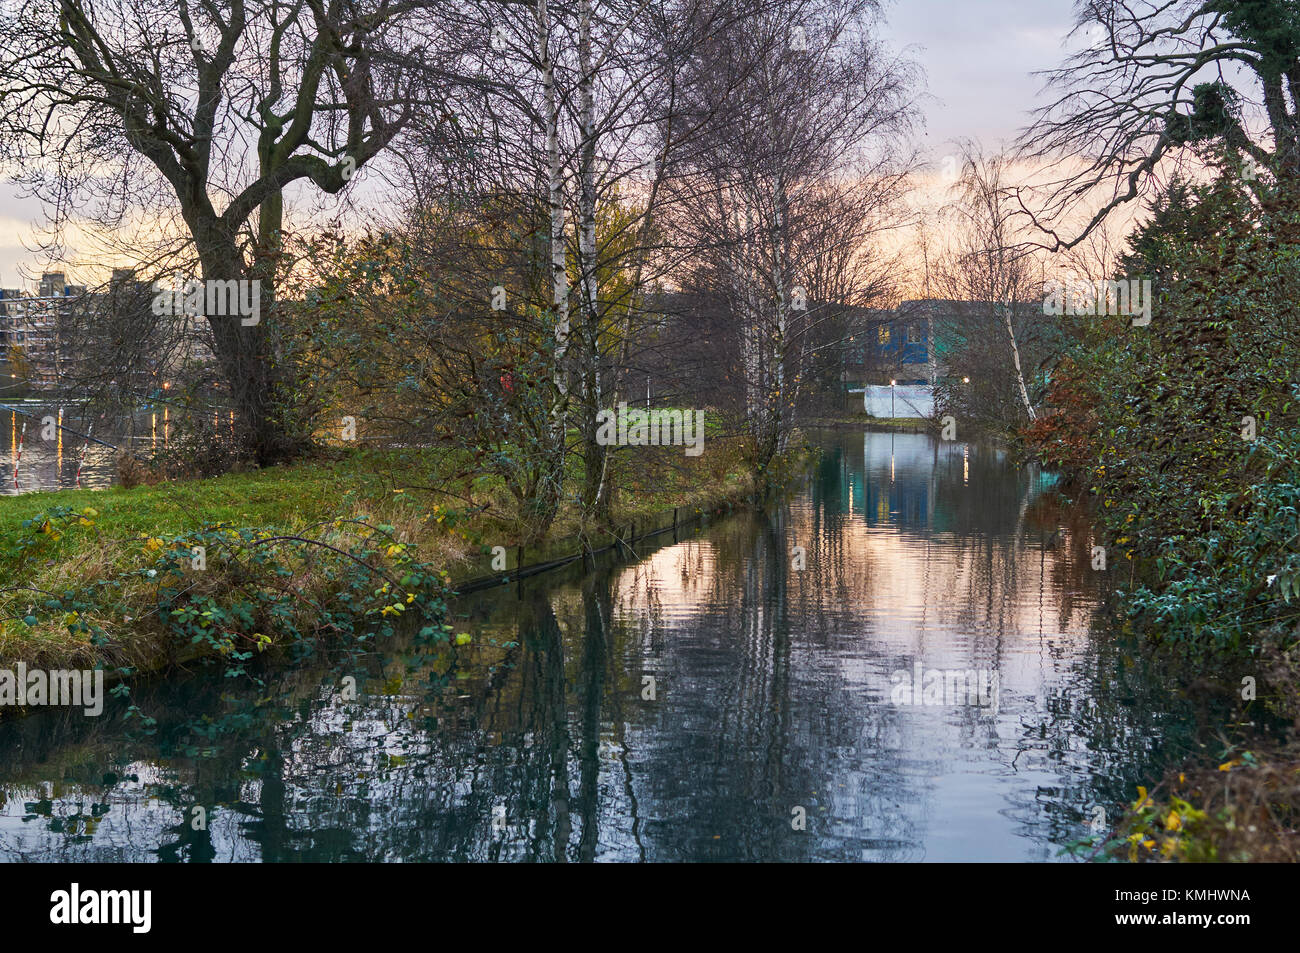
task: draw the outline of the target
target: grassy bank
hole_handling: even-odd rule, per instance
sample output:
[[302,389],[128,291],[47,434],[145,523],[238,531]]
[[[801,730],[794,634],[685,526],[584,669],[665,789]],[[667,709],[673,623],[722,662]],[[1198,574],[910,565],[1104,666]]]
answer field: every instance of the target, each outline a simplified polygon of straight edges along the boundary
[[872,417],[861,411],[845,411],[840,413],[823,414],[812,417],[803,424],[810,429],[862,429],[903,432],[925,432],[932,423],[926,418],[888,418]]
[[[518,547],[522,530],[513,500],[493,478],[478,474],[453,451],[358,449],[292,465],[213,478],[95,491],[60,491],[0,499],[0,578],[5,578],[0,663],[26,662],[51,667],[103,665],[120,676],[161,669],[201,656],[223,656],[230,672],[238,674],[255,656],[332,635],[371,637],[415,616],[436,637],[452,637],[441,621],[446,600],[459,581],[484,575],[495,547]],[[666,510],[698,511],[746,499],[751,486],[737,447],[719,438],[702,457],[686,458],[678,448],[649,448],[621,468],[611,516],[615,524],[647,523]],[[576,500],[564,500],[543,542],[592,533]]]

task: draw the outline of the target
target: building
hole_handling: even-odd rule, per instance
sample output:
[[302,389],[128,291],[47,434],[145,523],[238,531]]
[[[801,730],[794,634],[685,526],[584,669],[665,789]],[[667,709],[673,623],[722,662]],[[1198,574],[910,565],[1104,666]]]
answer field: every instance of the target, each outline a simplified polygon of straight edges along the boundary
[[902,301],[895,309],[857,309],[853,323],[854,329],[845,347],[842,379],[847,390],[854,392],[867,385],[910,384],[932,384],[942,373],[943,358],[953,329],[960,321],[964,302],[935,299]]
[[[969,338],[986,335],[992,325],[1000,329],[1000,318],[991,325],[990,309],[997,306],[979,302],[948,299],[917,299],[903,301],[894,309],[862,312],[855,322],[855,330],[844,352],[843,379],[848,389],[854,392],[867,385],[931,385],[948,375],[949,356],[967,345]],[[1034,310],[1033,302],[1017,304],[1017,308]]]
[[192,363],[212,361],[212,353],[204,320],[185,315],[158,318],[151,315],[152,289],[136,278],[133,270],[117,268],[107,284],[92,291],[81,285],[68,284],[64,272],[43,273],[34,294],[16,289],[0,289],[0,393],[21,390],[49,390],[72,383],[101,364],[98,339],[113,327],[150,350],[152,354],[134,368],[141,378],[132,385],[147,391],[155,386],[159,377],[176,376]]
[[60,343],[63,329],[73,308],[86,296],[86,287],[68,284],[63,272],[47,272],[41,277],[36,294],[25,294],[17,289],[0,289],[0,343],[3,347],[4,370],[0,371],[13,386],[22,385],[36,389],[47,389],[55,386],[60,378],[67,357]]

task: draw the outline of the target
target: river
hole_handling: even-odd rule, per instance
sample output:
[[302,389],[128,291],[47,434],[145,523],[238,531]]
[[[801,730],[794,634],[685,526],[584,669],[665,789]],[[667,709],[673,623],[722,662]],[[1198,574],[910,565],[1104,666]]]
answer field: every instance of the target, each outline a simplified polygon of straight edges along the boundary
[[806,485],[784,506],[644,542],[631,553],[462,597],[452,604],[452,623],[472,641],[453,650],[407,638],[270,672],[267,688],[234,684],[203,671],[140,684],[97,719],[55,708],[0,722],[0,857],[7,860],[646,861],[1054,861],[1079,856],[1062,850],[1115,819],[1121,804],[1197,746],[1198,727],[1214,720],[1110,627],[1101,608],[1122,567],[1093,571],[1087,512],[1061,504],[1044,475],[987,445],[939,442],[926,434],[824,434],[825,453]]
[[0,401],[0,496],[77,487],[100,489],[116,483],[119,448],[129,448],[146,458],[155,449],[163,449],[170,438],[172,429],[170,408],[164,405],[144,406],[129,417],[106,418],[82,412],[77,405],[62,406],[41,398],[16,398]]

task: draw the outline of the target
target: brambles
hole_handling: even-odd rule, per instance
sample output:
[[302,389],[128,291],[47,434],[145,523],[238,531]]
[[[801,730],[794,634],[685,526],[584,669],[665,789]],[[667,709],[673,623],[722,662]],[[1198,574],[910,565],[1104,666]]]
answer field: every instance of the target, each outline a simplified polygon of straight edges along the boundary
[[393,633],[395,625],[407,618],[426,625],[440,625],[448,589],[448,574],[421,561],[414,546],[395,537],[393,527],[355,518],[339,518],[297,534],[245,527],[216,526],[170,537],[146,536],[110,562],[57,589],[35,578],[44,562],[56,557],[66,535],[94,531],[96,511],[56,507],[26,520],[8,555],[18,584],[5,588],[5,642],[26,640],[30,630],[64,630],[83,658],[114,668],[118,675],[131,675],[139,666],[195,659],[223,665],[226,677],[251,676],[253,659],[271,647],[298,655],[312,652],[321,639],[364,640]]
[[1265,753],[1247,750],[1231,753],[1223,763],[1176,772],[1157,790],[1138,789],[1139,796],[1106,845],[1106,853],[1115,859],[1138,862],[1155,860],[1181,862],[1295,862],[1300,859],[1300,837],[1296,834],[1300,801],[1300,756],[1293,750]]

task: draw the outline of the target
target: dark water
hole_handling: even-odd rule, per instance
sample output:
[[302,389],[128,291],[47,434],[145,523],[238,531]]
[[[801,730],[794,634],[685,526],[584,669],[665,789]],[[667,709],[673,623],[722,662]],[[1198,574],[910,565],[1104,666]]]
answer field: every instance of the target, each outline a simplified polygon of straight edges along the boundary
[[96,489],[107,487],[116,480],[117,448],[129,448],[147,457],[153,449],[164,449],[173,432],[172,411],[164,405],[144,406],[127,418],[106,419],[102,416],[81,413],[76,405],[61,406],[43,399],[0,399],[0,496],[77,487]]
[[[671,535],[631,557],[466,597],[455,605],[455,624],[474,641],[456,649],[403,642],[346,662],[307,664],[274,675],[269,689],[256,692],[204,675],[136,688],[132,698],[158,725],[147,735],[120,721],[121,702],[99,719],[56,709],[0,724],[0,857],[10,860],[873,860],[1055,860],[1064,846],[1085,837],[1099,807],[1113,821],[1118,806],[1192,748],[1197,725],[1208,719],[1099,622],[1099,605],[1113,574],[1091,570],[1086,515],[1059,506],[1038,473],[1014,466],[990,447],[937,443],[922,435],[835,435],[807,488],[778,513],[735,516],[674,542]],[[920,671],[959,672],[996,693],[937,688],[915,704],[899,692]],[[205,809],[206,830],[194,830],[195,806]],[[357,679],[358,698],[346,699],[348,675]]]

